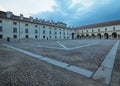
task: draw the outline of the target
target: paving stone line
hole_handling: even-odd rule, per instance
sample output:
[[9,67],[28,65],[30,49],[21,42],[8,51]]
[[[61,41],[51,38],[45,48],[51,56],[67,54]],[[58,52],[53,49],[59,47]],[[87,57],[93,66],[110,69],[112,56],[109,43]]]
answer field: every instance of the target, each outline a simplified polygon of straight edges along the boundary
[[113,47],[104,60],[101,65],[97,70],[93,76],[93,79],[98,80],[102,79],[102,83],[103,82],[107,84],[109,84],[111,79],[112,72],[115,59],[118,46],[119,46],[119,41],[117,41]]
[[42,56],[29,52],[25,50],[20,49],[7,44],[3,44],[3,45],[16,50],[30,56],[37,58],[39,58],[39,59],[52,64],[59,67],[63,68],[76,73],[79,74],[80,74],[89,78],[92,76],[93,72],[79,67],[73,66],[69,64],[59,61],[57,61],[57,60],[46,57]]

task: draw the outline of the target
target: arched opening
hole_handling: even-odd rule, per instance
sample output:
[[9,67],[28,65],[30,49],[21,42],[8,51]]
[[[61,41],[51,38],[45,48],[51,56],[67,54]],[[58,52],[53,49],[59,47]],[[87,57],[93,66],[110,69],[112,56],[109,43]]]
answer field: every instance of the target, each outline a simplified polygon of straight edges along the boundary
[[86,38],[89,38],[89,34],[86,34]]
[[91,34],[91,38],[95,38],[95,34]]
[[99,33],[98,32],[97,36],[100,40],[101,38],[101,34]]
[[109,39],[109,37],[108,33],[105,33],[104,36],[105,39]]
[[82,33],[81,38],[84,38],[84,34],[83,35]]
[[112,33],[112,38],[117,38],[117,33],[115,32]]
[[80,35],[77,35],[77,39],[80,39]]

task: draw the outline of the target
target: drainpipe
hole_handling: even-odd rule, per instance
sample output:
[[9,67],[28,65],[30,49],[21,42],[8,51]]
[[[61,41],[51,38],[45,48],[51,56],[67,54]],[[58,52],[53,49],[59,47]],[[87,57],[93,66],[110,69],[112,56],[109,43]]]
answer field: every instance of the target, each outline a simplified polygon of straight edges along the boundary
[[20,44],[20,20],[19,22],[19,39],[18,40]]

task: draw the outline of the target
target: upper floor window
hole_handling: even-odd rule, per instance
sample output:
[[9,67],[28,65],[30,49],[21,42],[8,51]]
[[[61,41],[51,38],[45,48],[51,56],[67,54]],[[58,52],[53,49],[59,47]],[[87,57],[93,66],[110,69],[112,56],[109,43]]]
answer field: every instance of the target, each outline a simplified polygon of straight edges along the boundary
[[83,34],[83,29],[82,32]]
[[45,26],[42,27],[45,28]]
[[35,33],[38,33],[37,29],[36,31],[35,29]]
[[25,33],[28,33],[29,32],[28,29],[25,29]]
[[43,30],[43,34],[45,34],[45,30]]
[[85,31],[88,32],[88,30]]
[[107,31],[107,28],[105,28],[105,31]]
[[60,34],[61,36],[61,31]]
[[35,25],[36,28],[39,26]]
[[17,25],[17,22],[13,22],[13,25]]
[[57,32],[54,33],[57,34]]
[[17,28],[14,27],[13,29],[13,33],[17,33]]
[[49,35],[50,34],[53,32],[49,31]]
[[51,27],[48,28],[51,29]]
[[93,28],[92,31],[93,32],[94,32]]
[[98,29],[98,32],[100,32],[100,29]]
[[115,27],[113,27],[114,32],[115,31]]
[[2,23],[2,20],[0,20],[0,23]]
[[2,26],[0,26],[0,32],[2,32]]
[[28,26],[28,24],[25,24],[25,26]]

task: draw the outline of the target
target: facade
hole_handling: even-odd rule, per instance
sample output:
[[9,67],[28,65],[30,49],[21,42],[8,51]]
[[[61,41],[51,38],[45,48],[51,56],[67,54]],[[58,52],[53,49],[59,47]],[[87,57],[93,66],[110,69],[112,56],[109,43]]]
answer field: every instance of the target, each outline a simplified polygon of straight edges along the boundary
[[59,22],[47,21],[43,19],[37,19],[39,18],[33,19],[33,17],[25,18],[27,17],[24,17],[21,13],[20,16],[15,16],[17,15],[12,14],[12,12],[6,12],[0,11],[0,40],[3,41],[18,41],[22,39],[29,39],[33,38],[32,39],[44,40],[48,40],[65,39],[72,39],[72,31],[74,31],[70,28],[66,26],[68,25],[62,22]]
[[46,40],[55,40],[72,39],[120,39],[120,20],[111,21],[97,24],[95,24],[84,26],[83,26],[72,28],[66,26],[68,25],[62,22],[59,22],[49,21],[42,19],[37,19],[39,18],[34,19],[34,18],[30,16],[29,18],[25,17],[21,14],[20,15],[20,16],[15,15],[11,12],[6,12],[0,11],[0,41],[19,41],[23,39],[29,39]]
[[120,20],[114,20],[116,21],[112,21],[96,24],[95,24],[84,26],[74,28],[75,30],[76,38],[79,39],[120,39]]

